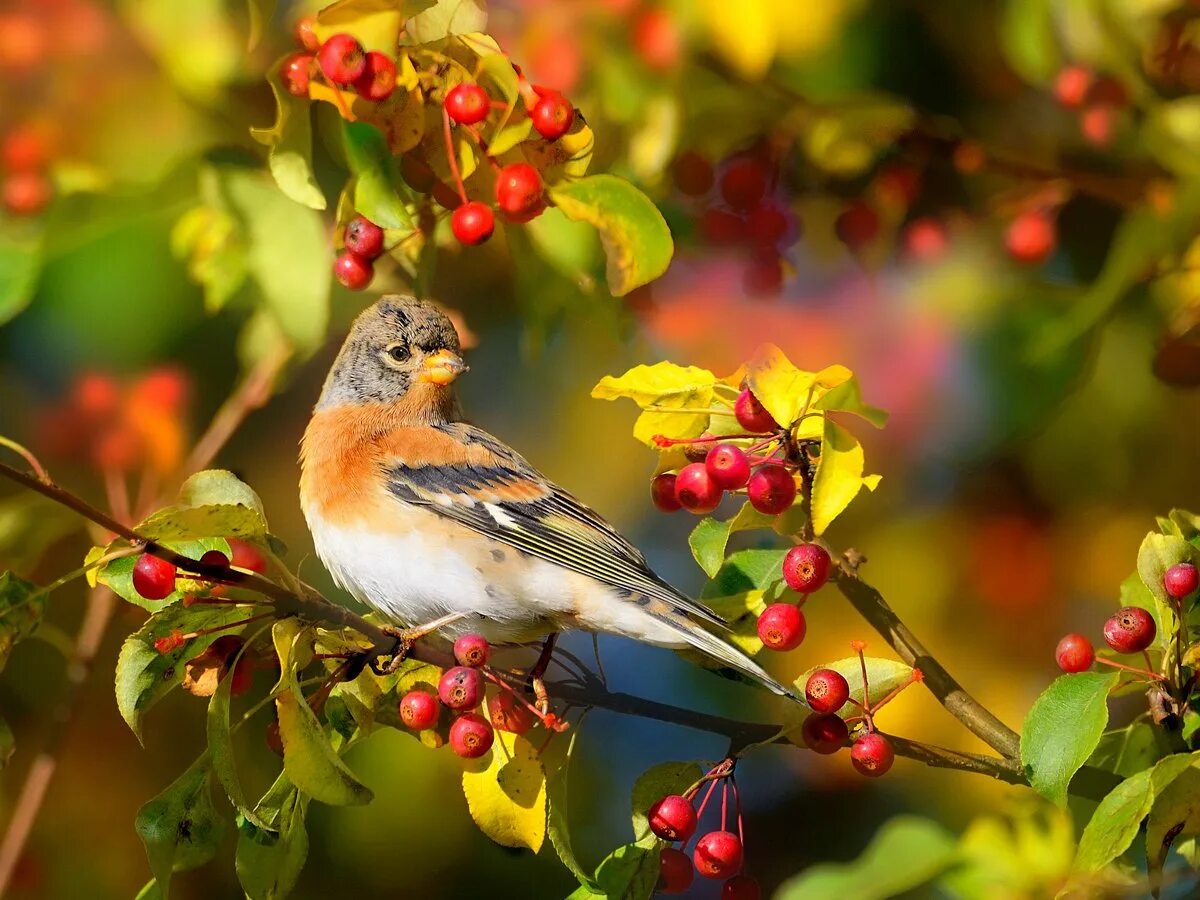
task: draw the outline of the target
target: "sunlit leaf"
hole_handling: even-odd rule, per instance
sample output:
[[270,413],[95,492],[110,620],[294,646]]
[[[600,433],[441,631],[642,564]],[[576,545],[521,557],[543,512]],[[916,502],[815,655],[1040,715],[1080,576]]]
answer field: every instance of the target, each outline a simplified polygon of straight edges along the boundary
[[497,729],[493,746],[487,756],[468,766],[462,777],[463,789],[471,816],[484,834],[503,846],[528,848],[537,854],[544,840],[546,829],[546,775],[537,751],[525,737]]
[[708,38],[717,54],[742,77],[754,79],[765,74],[773,61],[777,48],[779,33],[772,8],[773,0],[742,0],[735,4],[713,0],[702,0],[699,7]]
[[230,708],[233,674],[238,663],[250,647],[251,641],[246,641],[228,664],[228,674],[220,680],[209,702],[206,719],[206,734],[213,769],[228,798],[240,815],[254,826],[262,830],[272,829],[250,809],[238,774],[232,741],[230,718]]
[[438,0],[432,5],[415,15],[407,20],[405,27],[406,37],[405,42],[409,44],[431,43],[452,35],[458,35],[484,31],[487,24],[487,12],[484,0]]
[[[865,660],[870,702],[876,704],[896,688],[911,682],[914,668],[898,660],[867,656],[861,661],[857,655],[811,667],[794,681],[798,693],[803,694],[808,678],[818,669],[831,669],[840,673],[846,678],[850,691],[850,697],[860,703],[864,701],[862,665]],[[852,704],[847,704],[839,712],[843,717],[858,714],[858,709]]]
[[382,133],[375,126],[362,122],[347,122],[342,125],[347,162],[355,176],[354,206],[362,215],[384,228],[398,228],[407,232],[413,230],[414,223],[398,190],[401,183],[390,151]]
[[215,856],[223,836],[224,826],[212,803],[210,785],[211,765],[206,753],[164,791],[139,809],[135,824],[136,830],[144,845],[150,865],[163,900],[167,898],[172,873],[198,867]]
[[320,10],[314,32],[322,42],[337,33],[350,33],[368,50],[379,51],[393,57],[405,17],[413,14],[430,5],[430,1],[410,0],[338,0]]
[[881,477],[877,475],[863,476],[864,460],[863,449],[851,433],[827,417],[825,421],[821,453],[813,483],[811,508],[813,528],[816,534],[821,535],[839,514],[845,510],[863,488],[874,491]]
[[841,366],[832,366],[820,372],[809,372],[797,368],[778,347],[772,344],[764,344],[756,350],[746,366],[745,375],[747,386],[778,424],[790,427],[810,405],[826,391],[840,385],[851,377],[851,371]]
[[308,839],[305,826],[308,798],[296,790],[284,774],[280,774],[272,786],[255,807],[257,817],[269,825],[269,830],[259,829],[249,819],[240,818],[236,855],[236,868],[240,885],[250,900],[280,900],[290,894],[307,857]]
[[1192,764],[1183,771],[1167,785],[1159,788],[1146,823],[1146,847],[1148,867],[1153,878],[1160,877],[1164,861],[1173,844],[1200,833],[1200,769],[1196,768],[1197,757],[1193,754],[1191,758]]
[[848,412],[859,416],[878,428],[882,428],[886,424],[888,417],[887,412],[863,402],[860,387],[856,377],[850,375],[813,402],[813,409],[828,411]]
[[0,324],[3,324],[23,310],[33,295],[41,267],[41,246],[38,240],[18,240],[5,236],[0,238]]
[[644,410],[634,426],[634,437],[653,447],[656,433],[672,437],[698,436],[708,424],[707,412],[694,413],[674,411],[708,407],[713,401],[716,377],[707,370],[692,366],[684,367],[667,362],[651,365],[638,365],[618,377],[606,376],[592,389],[591,396],[598,399],[630,398]]
[[723,564],[729,539],[735,533],[746,530],[760,528],[771,528],[774,522],[774,517],[758,512],[749,502],[745,502],[734,515],[724,521],[708,518],[702,519],[689,536],[688,543],[697,562],[710,578],[715,576]]
[[269,147],[268,167],[279,188],[287,197],[312,209],[321,210],[326,208],[327,202],[315,179],[312,168],[312,132],[309,103],[306,99],[294,96],[285,90],[274,77],[268,80],[275,98],[277,111],[275,123],[270,128],[250,129],[254,139]]
[[36,630],[45,613],[45,595],[38,593],[37,586],[6,571],[0,574],[0,671],[4,668],[15,644],[26,638]]
[[1037,792],[1059,804],[1065,803],[1070,780],[1093,752],[1108,720],[1107,697],[1120,678],[1117,673],[1088,672],[1060,676],[1038,697],[1026,717],[1022,730],[1020,747],[1021,759],[1031,785]]

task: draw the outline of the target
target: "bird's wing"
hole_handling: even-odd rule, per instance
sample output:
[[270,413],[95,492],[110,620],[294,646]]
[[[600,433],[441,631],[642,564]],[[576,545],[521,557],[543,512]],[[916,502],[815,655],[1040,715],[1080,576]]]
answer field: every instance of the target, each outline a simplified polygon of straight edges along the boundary
[[417,505],[521,551],[585,575],[630,594],[654,597],[681,611],[717,625],[726,624],[713,611],[677,592],[650,569],[641,553],[594,511],[542,475],[517,453],[484,430],[462,422],[397,431],[387,449],[390,461],[387,473],[390,492],[403,501]]

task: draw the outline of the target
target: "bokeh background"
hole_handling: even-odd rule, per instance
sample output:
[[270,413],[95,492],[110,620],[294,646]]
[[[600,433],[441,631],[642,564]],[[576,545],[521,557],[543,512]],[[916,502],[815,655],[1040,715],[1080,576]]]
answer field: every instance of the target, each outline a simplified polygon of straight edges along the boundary
[[[632,407],[588,399],[599,377],[663,358],[729,372],[763,340],[775,341],[804,369],[840,362],[856,370],[869,401],[892,412],[887,429],[863,437],[881,489],[857,502],[828,537],[868,554],[867,576],[971,691],[1014,727],[1054,673],[1053,644],[1067,629],[1097,634],[1156,514],[1200,501],[1197,299],[1189,219],[1153,216],[1186,203],[1200,132],[1192,106],[1162,113],[1200,89],[1192,3],[866,2],[653,3],[634,0],[492,2],[489,29],[535,81],[567,92],[597,134],[595,170],[626,175],[658,202],[676,237],[677,255],[665,277],[620,300],[605,292],[594,245],[548,228],[476,249],[445,248],[429,293],[459,312],[475,339],[462,389],[468,413],[620,526],[675,585],[698,592],[704,579],[686,549],[690,517],[655,513],[646,490],[654,459],[631,439]],[[73,446],[60,432],[81,377],[100,371],[132,384],[156,371],[177,389],[170,419],[194,436],[238,379],[243,311],[235,302],[213,316],[171,232],[196,199],[199,161],[225,155],[261,159],[247,131],[274,115],[264,75],[291,46],[291,23],[318,5],[280,3],[255,50],[246,51],[247,8],[235,0],[0,0],[0,137],[32,130],[47,148],[43,183],[7,187],[0,225],[0,315],[31,301],[0,330],[0,431],[45,454],[58,480],[103,503],[95,445]],[[312,809],[310,858],[295,896],[553,897],[574,885],[548,846],[538,858],[493,846],[471,823],[458,785],[459,761],[386,731],[349,759],[378,798],[368,808]],[[149,877],[133,815],[203,749],[203,701],[178,693],[153,712],[141,747],[116,713],[110,674],[122,639],[145,614],[118,610],[58,753],[59,765],[12,885],[11,897],[131,897]],[[895,813],[912,810],[959,830],[979,814],[1029,804],[1029,792],[900,760],[889,777],[867,783],[843,759],[784,749],[759,754],[742,766],[749,867],[770,889],[814,862],[852,858]],[[337,595],[315,557],[297,504],[297,442],[347,322],[402,274],[382,270],[365,296],[333,288],[327,341],[288,370],[276,396],[248,420],[217,460],[256,487],[303,577]],[[584,723],[571,775],[572,831],[585,864],[628,839],[627,792],[638,773],[664,759],[720,758],[722,741],[687,729],[595,712]],[[72,638],[83,610],[83,587],[55,593],[43,638],[18,646],[0,680],[0,705],[17,745],[0,779],[0,821],[6,820],[65,686],[61,645]],[[746,717],[779,715],[769,699],[691,668],[669,653],[602,638],[599,644],[612,687]],[[76,566],[90,543],[55,514],[0,485],[0,562],[43,583]],[[854,637],[886,650],[832,589],[808,603],[809,635],[801,650],[766,661],[783,678],[845,654]],[[783,232],[748,241],[707,181],[747,158],[766,171]],[[967,750],[985,750],[925,693],[911,690],[887,714],[889,731]],[[1044,264],[1022,265],[1005,244],[1011,221],[1032,209],[1054,223],[1056,243]],[[1122,91],[1073,109],[1055,94],[1055,76],[1069,64],[1108,74]],[[176,897],[238,896],[230,849],[213,862],[175,879]],[[251,790],[268,783],[277,764],[254,727],[241,746]],[[837,218],[861,203],[875,215],[878,234],[860,241]],[[591,640],[579,636],[566,645],[588,659]],[[1043,883],[995,896],[1041,896]],[[34,529],[51,550],[29,555]],[[1139,247],[1136,236],[1174,238]]]

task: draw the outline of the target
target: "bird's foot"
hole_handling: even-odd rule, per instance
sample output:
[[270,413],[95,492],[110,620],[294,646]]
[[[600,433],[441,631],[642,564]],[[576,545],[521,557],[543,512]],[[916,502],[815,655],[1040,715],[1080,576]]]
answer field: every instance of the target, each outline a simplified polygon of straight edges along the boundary
[[387,662],[381,663],[377,657],[371,663],[372,671],[379,675],[390,675],[397,671],[408,658],[415,643],[442,628],[465,617],[467,613],[451,613],[423,625],[406,628],[399,628],[385,625],[380,628],[387,635],[396,640],[395,648]]
[[543,677],[551,661],[558,634],[552,632],[544,641],[538,660],[528,674],[527,688],[533,691],[535,698],[535,705],[543,719],[549,714],[549,700],[548,693]]

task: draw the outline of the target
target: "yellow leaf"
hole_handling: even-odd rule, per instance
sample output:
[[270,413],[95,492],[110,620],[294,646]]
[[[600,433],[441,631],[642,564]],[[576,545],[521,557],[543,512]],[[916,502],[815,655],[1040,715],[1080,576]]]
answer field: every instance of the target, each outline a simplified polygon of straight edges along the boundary
[[774,0],[741,0],[737,3],[730,3],[725,0],[705,0],[701,5],[701,12],[709,39],[716,53],[745,78],[759,78],[767,72],[775,56],[779,33],[775,19]]
[[[653,447],[653,438],[657,433],[676,438],[698,436],[707,427],[709,416],[707,410],[713,402],[713,387],[717,380],[711,371],[693,366],[683,367],[666,361],[650,366],[640,364],[619,377],[606,376],[592,389],[591,397],[600,399],[630,398],[644,410],[634,426],[634,437]],[[704,410],[696,413],[682,412],[690,409]]]
[[822,534],[829,525],[849,504],[864,486],[873,491],[880,481],[879,475],[863,476],[864,456],[862,447],[850,432],[831,420],[826,419],[821,454],[813,484],[812,499],[812,520],[815,533]]
[[314,32],[322,42],[338,32],[352,33],[367,50],[379,51],[391,56],[395,54],[398,37],[403,22],[404,12],[394,0],[339,0],[319,11]]
[[480,767],[463,773],[463,788],[471,815],[476,823],[487,836],[501,845],[512,847],[527,847],[537,854],[544,840],[546,825],[546,781],[544,769],[535,749],[525,737],[497,730],[493,747],[489,755],[478,761]]
[[746,367],[746,381],[748,387],[779,424],[788,426],[798,418],[809,399],[810,390],[815,392],[817,373],[803,371],[794,366],[777,346],[765,343],[756,352]]

